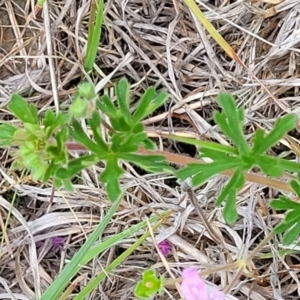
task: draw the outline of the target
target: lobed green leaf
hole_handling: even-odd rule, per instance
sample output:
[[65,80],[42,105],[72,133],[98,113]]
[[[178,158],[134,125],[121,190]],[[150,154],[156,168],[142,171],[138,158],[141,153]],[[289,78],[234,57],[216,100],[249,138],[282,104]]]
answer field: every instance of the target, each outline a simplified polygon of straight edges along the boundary
[[130,116],[129,106],[130,94],[130,86],[128,82],[125,78],[122,78],[116,86],[115,90],[117,98],[118,106],[119,104],[120,111],[123,117],[127,124],[129,124]]
[[151,87],[146,90],[141,99],[136,110],[135,111],[132,118],[133,123],[137,123],[144,119],[148,114],[147,112],[148,108],[149,105],[155,96],[155,89],[152,87]]
[[256,135],[254,141],[254,146],[252,150],[253,155],[254,154],[261,154],[263,153],[282,139],[286,133],[294,129],[297,121],[297,116],[294,114],[289,114],[277,120],[274,126],[270,133],[265,136],[263,134],[260,129]]
[[226,93],[219,93],[218,101],[223,110],[222,113],[216,112],[214,116],[215,122],[219,125],[222,130],[232,141],[238,149],[240,154],[246,155],[250,152],[250,148],[248,146],[243,134],[243,130],[244,116],[243,109],[237,109],[236,105],[232,96]]
[[101,111],[109,117],[111,118],[115,118],[117,114],[117,110],[113,103],[107,94],[104,94],[102,98],[102,102],[98,100],[96,101],[96,105],[100,111]]
[[264,173],[270,176],[277,177],[281,176],[283,174],[284,170],[280,164],[279,165],[279,161],[277,158],[268,156],[266,155],[258,155],[256,158],[257,164]]
[[299,215],[300,213],[300,203],[293,201],[286,197],[281,195],[280,197],[279,195],[279,199],[274,199],[270,201],[270,207],[276,210],[286,210],[295,209],[299,210]]
[[300,222],[297,222],[289,231],[284,234],[284,236],[283,241],[282,241],[284,245],[289,245],[298,238],[300,231]]
[[55,176],[59,179],[66,179],[71,178],[77,174],[79,172],[85,168],[91,166],[99,161],[98,157],[95,155],[85,155],[83,156],[78,158],[70,161],[67,166],[66,168],[62,167],[57,169]]
[[27,103],[22,97],[17,94],[13,94],[11,97],[10,103],[8,104],[8,108],[10,112],[11,112],[20,120],[25,123],[34,124],[38,124],[38,122],[37,109],[35,105]]
[[235,189],[231,189],[228,193],[226,199],[226,203],[225,205],[223,214],[225,219],[227,223],[231,224],[235,223],[238,217],[237,211],[236,208],[236,194],[237,190]]
[[106,189],[109,199],[113,202],[117,200],[121,193],[122,192],[120,187],[119,180],[121,176],[123,173],[123,169],[119,166],[118,162],[118,158],[114,155],[111,154],[107,159],[106,162],[106,166],[104,172],[100,175],[100,179],[105,185]]
[[240,169],[236,169],[234,173],[230,180],[228,181],[226,185],[221,192],[216,201],[216,205],[220,205],[228,196],[231,190],[238,190],[243,187],[243,186],[245,183],[245,176],[241,170]]
[[12,145],[14,140],[14,136],[17,129],[16,127],[7,123],[0,125],[0,147],[7,147]]
[[164,156],[156,155],[144,155],[125,153],[119,153],[119,158],[126,160],[134,164],[147,171],[152,172],[162,172],[173,173],[174,169],[167,163]]
[[102,137],[101,130],[101,121],[99,113],[96,111],[94,111],[91,118],[88,122],[92,130],[93,134],[93,136],[99,148],[99,150],[103,151],[105,153],[109,151],[109,148],[105,142]]
[[293,180],[290,182],[290,184],[291,186],[297,195],[300,200],[300,185],[297,181]]
[[215,175],[231,169],[237,168],[242,166],[242,161],[238,158],[228,156],[226,160],[221,160],[206,164],[188,164],[187,167],[183,168],[176,172],[177,178],[184,180],[188,178],[188,177],[192,177],[193,186],[197,186],[203,183],[210,178]]
[[104,145],[98,144],[91,140],[84,131],[82,127],[78,121],[77,120],[73,120],[73,128],[71,128],[70,133],[71,137],[79,143],[85,147],[90,150],[95,154],[97,154],[99,158],[104,158],[107,152],[107,148],[106,145]]

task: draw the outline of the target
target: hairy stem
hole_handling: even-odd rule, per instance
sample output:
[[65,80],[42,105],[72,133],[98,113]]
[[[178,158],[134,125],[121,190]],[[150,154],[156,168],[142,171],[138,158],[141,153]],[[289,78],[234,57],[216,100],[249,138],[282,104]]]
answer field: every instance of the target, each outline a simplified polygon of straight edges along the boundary
[[[203,160],[184,156],[164,151],[158,150],[148,150],[144,148],[140,147],[138,151],[139,154],[148,155],[160,155],[165,156],[166,160],[170,163],[172,163],[185,166],[191,163],[206,164]],[[277,189],[283,191],[294,192],[290,185],[288,183],[261,176],[251,173],[246,173],[245,176],[247,181],[263,185]],[[85,147],[77,143],[72,142],[68,142],[66,145],[67,149],[73,151],[86,151]],[[230,177],[234,175],[234,170],[226,170],[222,174]]]

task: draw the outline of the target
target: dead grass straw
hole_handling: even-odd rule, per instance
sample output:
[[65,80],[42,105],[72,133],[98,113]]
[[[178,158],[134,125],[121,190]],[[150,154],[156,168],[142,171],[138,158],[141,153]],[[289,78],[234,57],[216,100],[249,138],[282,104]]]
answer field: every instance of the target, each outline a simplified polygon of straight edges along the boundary
[[[66,109],[81,77],[97,84],[97,90],[106,89],[113,97],[113,85],[124,75],[132,82],[133,102],[149,85],[169,92],[170,100],[166,106],[144,122],[149,133],[159,138],[159,149],[194,157],[196,149],[160,138],[161,131],[216,141],[224,145],[229,143],[212,121],[212,113],[217,108],[215,97],[222,89],[235,95],[239,104],[246,108],[246,134],[250,142],[256,128],[270,129],[275,120],[289,111],[299,114],[299,51],[300,33],[299,2],[294,0],[268,1],[197,1],[206,16],[239,55],[244,63],[263,83],[282,104],[280,108],[242,67],[233,63],[212,39],[180,0],[147,1],[139,0],[114,0],[105,2],[103,37],[98,49],[97,67],[92,75],[85,73],[82,66],[87,40],[89,1],[47,1],[47,7],[28,22],[23,35],[22,33],[35,1],[0,1],[0,94],[1,122],[14,122],[5,109],[11,93],[19,93],[37,106],[41,114],[46,109]],[[54,279],[66,259],[70,259],[105,213],[110,204],[97,177],[103,170],[101,165],[83,171],[75,193],[55,192],[51,210],[46,214],[52,186],[31,181],[30,177],[20,178],[9,169],[8,153],[3,152],[1,163],[1,193],[0,204],[3,223],[12,212],[1,249],[0,299],[28,299],[46,288]],[[171,208],[174,212],[161,232],[156,237],[157,241],[167,238],[174,246],[172,256],[167,258],[168,268],[176,277],[182,268],[188,266],[207,268],[212,264],[221,265],[249,253],[282,217],[267,209],[267,202],[278,194],[278,190],[265,188],[249,182],[238,196],[238,212],[243,218],[233,226],[225,225],[220,208],[215,208],[214,201],[225,180],[224,176],[217,176],[196,192],[197,200],[220,237],[226,252],[209,235],[191,203],[174,179],[152,174],[142,175],[131,166],[125,164],[126,171],[122,183],[127,192],[126,198],[105,234],[109,235],[121,231],[155,211],[164,211]],[[298,246],[294,245],[293,252],[282,257],[278,250],[286,250],[278,238],[274,238],[252,261],[248,275],[240,276],[228,299],[300,299]],[[166,271],[150,238],[96,290],[88,299],[133,299],[132,291],[143,270],[154,265],[161,274]],[[135,240],[133,239],[116,246],[83,269],[84,274],[95,274]],[[222,272],[205,278],[224,289],[232,280],[234,273]],[[294,160],[290,143],[283,141],[272,150],[274,154]],[[54,236],[69,237],[63,251],[55,251],[48,241]],[[161,299],[178,299],[179,295],[176,289],[169,288]],[[19,195],[15,208],[9,204],[14,191]],[[36,249],[35,243],[45,241],[41,248]],[[299,134],[290,136],[297,144]],[[263,254],[270,253],[267,259]]]

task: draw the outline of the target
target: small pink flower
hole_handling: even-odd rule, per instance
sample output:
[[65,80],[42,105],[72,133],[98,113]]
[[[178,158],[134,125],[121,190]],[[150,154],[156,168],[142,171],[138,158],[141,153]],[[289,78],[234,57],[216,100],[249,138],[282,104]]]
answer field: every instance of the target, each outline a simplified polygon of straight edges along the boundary
[[158,245],[158,247],[161,252],[164,256],[168,256],[170,254],[172,247],[169,241],[167,240],[165,240],[161,242]]
[[207,286],[204,281],[200,278],[196,269],[192,268],[188,268],[183,270],[182,275],[181,292],[185,300],[225,300],[225,295],[224,293],[219,291],[215,288]]
[[62,247],[66,240],[67,239],[62,237],[56,236],[52,238],[52,243],[54,247]]

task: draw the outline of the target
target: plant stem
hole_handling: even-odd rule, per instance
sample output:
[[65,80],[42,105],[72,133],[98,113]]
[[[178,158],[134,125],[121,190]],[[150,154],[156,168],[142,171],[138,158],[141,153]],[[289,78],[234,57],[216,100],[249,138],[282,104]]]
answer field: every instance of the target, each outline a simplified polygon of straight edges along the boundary
[[[138,151],[139,154],[148,155],[160,155],[165,156],[166,160],[171,163],[185,166],[192,163],[204,164],[205,162],[202,160],[184,156],[159,150],[148,150],[144,148],[140,147]],[[288,183],[261,176],[251,173],[244,173],[247,181],[263,185],[277,189],[283,191],[294,192],[290,185]],[[68,142],[66,145],[67,149],[73,151],[88,151],[85,147],[77,143],[72,142]],[[221,173],[229,177],[234,175],[234,170],[228,170]]]
[[[186,166],[187,165],[193,163],[197,163],[202,164],[206,163],[203,160],[197,159],[176,154],[158,150],[148,150],[140,147],[139,152],[140,154],[153,155],[161,155],[165,156],[168,162]],[[268,186],[276,189],[285,191],[294,192],[290,185],[287,183],[269,178],[260,176],[252,173],[245,173],[246,180],[250,182],[257,183],[259,184]],[[223,172],[222,173],[222,174],[230,177],[233,176],[234,172],[233,170],[228,170]]]

